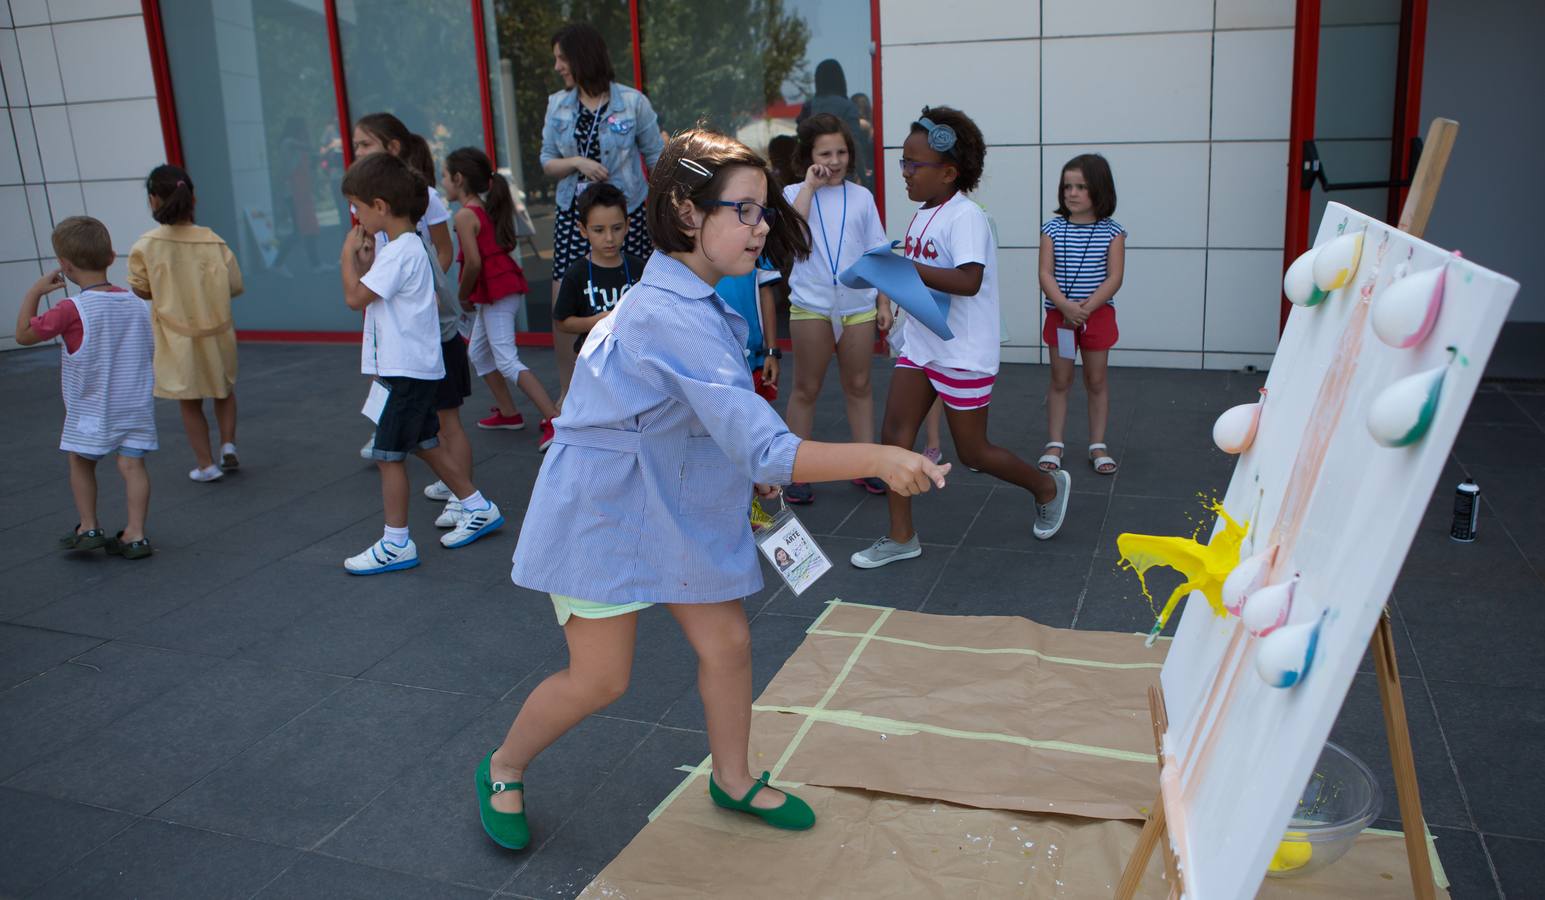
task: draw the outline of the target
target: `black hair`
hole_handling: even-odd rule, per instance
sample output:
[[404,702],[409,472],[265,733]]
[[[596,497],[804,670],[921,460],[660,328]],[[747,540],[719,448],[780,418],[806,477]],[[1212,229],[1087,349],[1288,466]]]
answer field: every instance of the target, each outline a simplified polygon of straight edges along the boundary
[[841,97],[848,97],[847,84],[844,71],[840,63],[834,59],[825,59],[817,65],[814,75],[815,96],[835,95]]
[[415,133],[410,135],[408,141],[402,145],[402,151],[400,157],[425,181],[426,185],[433,185],[437,180],[433,154],[427,140],[420,135]]
[[576,219],[583,226],[588,225],[588,217],[590,212],[597,207],[611,207],[619,209],[626,220],[628,212],[625,194],[616,185],[606,182],[593,184],[581,194],[575,206]]
[[1061,176],[1070,170],[1078,170],[1084,177],[1094,214],[1099,220],[1112,216],[1116,210],[1117,198],[1112,171],[1106,159],[1101,154],[1081,154],[1068,161],[1059,172],[1058,204],[1054,214],[1065,217],[1070,214],[1063,198]]
[[340,190],[345,195],[367,203],[380,199],[385,201],[393,215],[406,217],[415,223],[423,217],[428,207],[427,186],[419,175],[404,161],[388,153],[375,153],[358,159],[345,171]]
[[841,135],[849,153],[849,159],[847,176],[851,176],[858,161],[858,152],[853,134],[844,122],[836,116],[829,113],[822,113],[811,116],[800,123],[797,128],[798,149],[794,160],[796,174],[801,174],[813,164],[812,156],[817,138],[823,135],[832,134]]
[[800,182],[801,178],[794,168],[799,146],[798,140],[794,135],[780,134],[771,138],[768,145],[768,160],[780,183],[780,187]]
[[[969,193],[979,185],[983,173],[987,148],[981,131],[972,119],[960,110],[945,106],[923,107],[920,118],[928,118],[936,125],[947,125],[955,131],[956,143],[951,150],[940,155],[954,163],[957,173],[955,185],[960,191]],[[928,129],[915,120],[910,127],[909,133],[927,133]]]
[[[776,187],[776,181],[765,159],[736,139],[700,128],[677,133],[667,144],[651,172],[646,215],[650,237],[657,250],[668,252],[692,252],[696,244],[677,207],[687,202],[706,214],[717,208],[707,205],[721,197],[729,173],[738,166],[761,170],[768,183],[766,207],[772,216],[762,255],[781,271],[787,272],[794,262],[809,257],[812,237],[805,219],[798,215]],[[706,170],[706,176],[696,169]]]
[[576,85],[587,93],[593,95],[605,93],[616,79],[616,75],[605,40],[597,29],[588,23],[572,23],[562,27],[553,35],[551,43],[557,46],[562,53]]
[[515,203],[508,184],[502,175],[496,172],[486,154],[480,149],[471,146],[457,149],[447,156],[446,168],[449,173],[461,176],[467,189],[481,197],[486,211],[494,225],[496,242],[505,250],[513,250],[517,243],[515,220]]
[[356,122],[355,127],[367,131],[390,153],[390,146],[393,141],[399,144],[398,155],[408,152],[414,135],[399,118],[388,112],[377,112],[360,117]]
[[152,213],[154,220],[162,224],[171,225],[194,222],[195,201],[193,183],[187,172],[178,166],[165,164],[155,167],[148,176],[145,184],[148,195],[158,198],[160,204]]

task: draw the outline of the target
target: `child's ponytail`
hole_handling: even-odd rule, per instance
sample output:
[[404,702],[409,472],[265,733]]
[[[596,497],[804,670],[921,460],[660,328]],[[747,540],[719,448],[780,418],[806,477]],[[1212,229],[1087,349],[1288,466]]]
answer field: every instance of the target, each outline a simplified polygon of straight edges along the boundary
[[411,133],[402,147],[401,157],[428,186],[432,186],[437,180],[432,151],[426,139],[419,134]]
[[170,225],[190,223],[194,221],[195,201],[191,176],[182,168],[168,164],[154,168],[146,179],[146,192],[160,202],[152,214],[153,218],[160,224]]
[[517,243],[514,199],[504,178],[496,172],[485,153],[474,147],[463,147],[454,151],[447,157],[446,170],[451,174],[462,178],[467,190],[482,197],[485,209],[494,225],[496,242],[503,250],[513,250]]

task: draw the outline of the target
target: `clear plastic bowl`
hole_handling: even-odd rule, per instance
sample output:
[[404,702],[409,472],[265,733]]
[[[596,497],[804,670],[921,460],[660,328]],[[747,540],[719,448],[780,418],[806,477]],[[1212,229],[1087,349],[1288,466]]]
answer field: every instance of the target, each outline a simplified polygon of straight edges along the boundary
[[1339,745],[1327,742],[1299,801],[1267,873],[1271,877],[1296,877],[1323,869],[1345,854],[1359,834],[1379,816],[1382,804],[1382,793],[1374,776],[1367,766]]

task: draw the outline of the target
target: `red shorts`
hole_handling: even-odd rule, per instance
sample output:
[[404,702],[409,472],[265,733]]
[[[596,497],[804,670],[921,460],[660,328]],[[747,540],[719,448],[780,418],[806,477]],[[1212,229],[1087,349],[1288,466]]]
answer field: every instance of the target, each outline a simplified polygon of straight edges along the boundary
[[[1107,303],[1099,307],[1086,321],[1084,326],[1074,332],[1075,346],[1085,351],[1103,351],[1111,349],[1117,342],[1119,334],[1114,306]],[[1055,354],[1058,347],[1057,330],[1065,326],[1065,319],[1060,309],[1045,310],[1043,338],[1047,347]]]

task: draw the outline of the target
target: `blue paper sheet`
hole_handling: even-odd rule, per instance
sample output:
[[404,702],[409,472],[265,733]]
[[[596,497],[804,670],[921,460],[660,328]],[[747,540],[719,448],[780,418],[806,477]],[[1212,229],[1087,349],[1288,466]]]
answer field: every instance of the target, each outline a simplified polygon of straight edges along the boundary
[[851,266],[839,274],[839,280],[851,288],[874,288],[887,296],[925,327],[947,341],[954,338],[947,321],[951,299],[950,295],[928,288],[922,281],[913,262],[892,251],[899,242],[870,249]]

